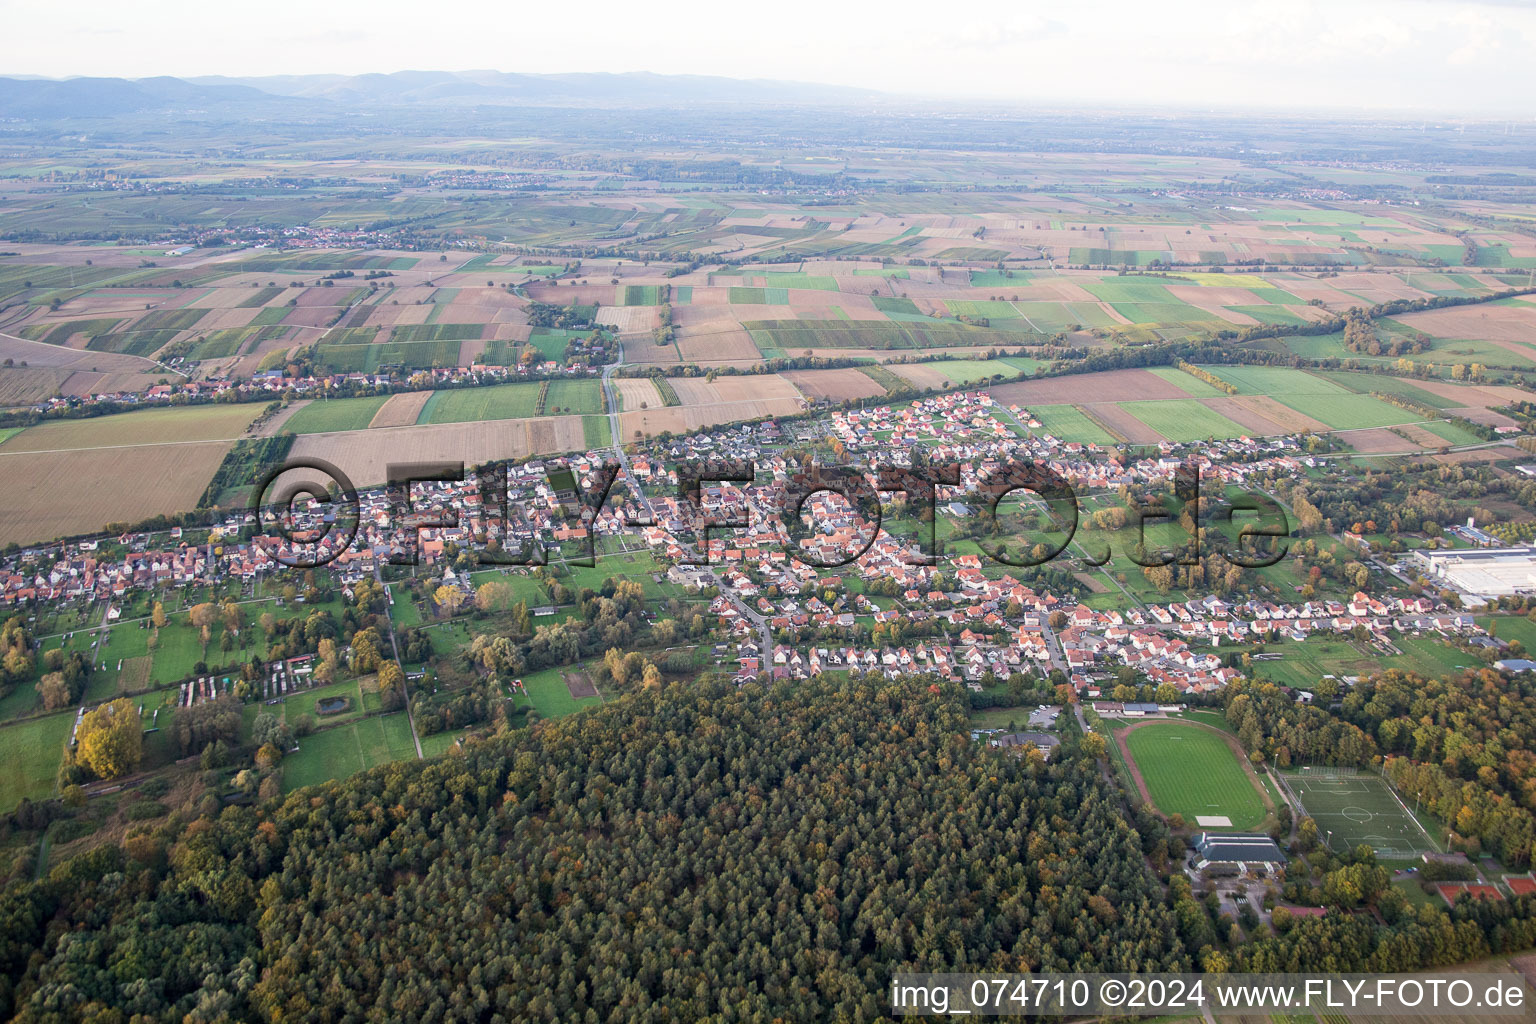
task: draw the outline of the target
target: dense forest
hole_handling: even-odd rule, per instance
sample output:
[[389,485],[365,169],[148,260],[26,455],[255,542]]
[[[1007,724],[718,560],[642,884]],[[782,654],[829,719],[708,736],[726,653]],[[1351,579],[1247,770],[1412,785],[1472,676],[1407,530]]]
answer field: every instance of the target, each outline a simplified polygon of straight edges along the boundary
[[0,904],[0,995],[22,1020],[357,1019],[745,1020],[876,1019],[893,968],[1144,970],[1189,967],[1194,963],[1113,788],[1092,760],[1075,754],[1045,766],[971,743],[957,692],[907,681],[769,689],[706,683],[640,692],[587,714],[514,731],[438,762],[399,763],[256,807],[235,807],[64,863],[44,880],[10,886]]
[[[562,1020],[567,1021],[885,1019],[884,994],[893,971],[1400,970],[1528,947],[1536,941],[1536,900],[1418,909],[1383,899],[1377,912],[1290,921],[1243,939],[1174,867],[1167,827],[1143,810],[1129,813],[1089,743],[1068,735],[1052,762],[1000,752],[969,739],[962,691],[923,680],[807,682],[773,688],[706,679],[640,690],[582,715],[504,731],[443,760],[395,763],[284,797],[146,825],[0,893],[0,1013],[22,1021]],[[1246,731],[1281,728],[1271,687],[1236,693],[1230,709]],[[1382,875],[1366,853],[1335,864],[1338,877]]]

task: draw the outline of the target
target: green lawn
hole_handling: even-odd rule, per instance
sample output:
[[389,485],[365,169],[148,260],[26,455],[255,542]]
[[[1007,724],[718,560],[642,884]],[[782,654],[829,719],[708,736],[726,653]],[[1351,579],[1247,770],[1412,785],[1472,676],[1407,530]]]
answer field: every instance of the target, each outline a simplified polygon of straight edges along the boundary
[[449,423],[532,417],[536,415],[538,397],[541,385],[533,382],[498,385],[489,387],[436,391],[418,416],[418,423]]
[[396,760],[414,758],[415,752],[405,714],[401,712],[385,716],[374,716],[320,731],[299,740],[300,752],[284,757],[283,774],[285,790],[290,790],[334,779],[342,779],[365,769]]
[[[282,709],[286,720],[292,723],[298,716],[307,714],[313,717],[315,722],[321,725],[354,719],[361,715],[362,709],[359,687],[355,679],[289,694],[284,698]],[[333,697],[348,699],[348,706],[346,710],[328,715],[321,715],[317,709],[319,701]]]
[[1021,368],[1001,359],[985,360],[956,359],[937,361],[926,365],[947,377],[951,383],[962,386],[982,381],[999,374],[1009,378],[1016,377]]
[[561,673],[578,671],[578,667],[572,666],[561,669],[548,669],[521,676],[533,708],[546,718],[560,717],[602,703],[599,697],[572,698]]
[[421,741],[424,755],[428,757],[435,757],[443,755],[452,749],[460,738],[466,734],[467,728],[442,732],[422,737]]
[[297,411],[283,426],[283,430],[297,434],[306,434],[363,429],[367,427],[380,407],[387,401],[387,395],[357,398],[337,399],[316,399]]
[[1180,813],[1191,827],[1196,827],[1196,815],[1227,815],[1234,829],[1255,829],[1266,817],[1262,798],[1220,735],[1198,726],[1175,722],[1160,722],[1133,730],[1126,737],[1127,746],[1145,781],[1155,806],[1165,814]]
[[4,727],[0,732],[0,744],[6,753],[0,759],[0,812],[10,811],[25,797],[36,801],[53,795],[56,774],[63,759],[64,745],[70,735],[75,713],[71,710]]

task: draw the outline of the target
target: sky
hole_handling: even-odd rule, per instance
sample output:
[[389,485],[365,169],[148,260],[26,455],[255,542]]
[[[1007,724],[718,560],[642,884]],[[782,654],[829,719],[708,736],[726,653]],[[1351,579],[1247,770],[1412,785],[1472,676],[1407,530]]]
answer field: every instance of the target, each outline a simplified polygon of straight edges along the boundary
[[778,0],[768,5],[721,2],[514,4],[500,0],[423,4],[418,0],[266,8],[181,0],[74,0],[67,4],[0,0],[0,19],[10,40],[0,74],[49,76],[255,75],[485,69],[522,72],[643,71],[764,78],[856,86],[917,96],[995,101],[1024,107],[1075,104],[1181,108],[1338,108],[1531,116],[1536,70],[1536,0],[1139,0],[909,2],[905,0]]

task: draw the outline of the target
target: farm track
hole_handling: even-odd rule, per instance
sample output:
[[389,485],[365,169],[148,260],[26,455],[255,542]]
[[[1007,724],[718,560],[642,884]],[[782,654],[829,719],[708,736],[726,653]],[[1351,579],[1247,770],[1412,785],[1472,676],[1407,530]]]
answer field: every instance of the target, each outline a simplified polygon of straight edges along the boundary
[[66,448],[11,451],[0,450],[0,456],[28,456],[33,455],[145,448],[156,448],[183,445],[229,444],[245,439],[247,435],[234,438],[217,438],[190,440],[133,443],[129,444]]

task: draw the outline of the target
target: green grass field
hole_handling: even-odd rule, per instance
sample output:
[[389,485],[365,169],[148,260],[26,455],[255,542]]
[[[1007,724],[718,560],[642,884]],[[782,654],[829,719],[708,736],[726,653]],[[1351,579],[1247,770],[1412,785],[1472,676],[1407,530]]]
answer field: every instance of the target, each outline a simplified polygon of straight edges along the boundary
[[1109,433],[1090,419],[1077,407],[1070,405],[1039,406],[1031,410],[1043,426],[1045,432],[1066,441],[1090,442],[1104,444],[1112,444],[1116,441]]
[[587,414],[600,414],[603,410],[603,403],[601,383],[595,379],[559,380],[550,382],[544,412],[549,415],[574,413]]
[[1241,425],[1215,412],[1194,399],[1176,400],[1121,402],[1119,406],[1171,441],[1183,442],[1212,438],[1222,439],[1246,435],[1250,432]]
[[1437,848],[1412,815],[1393,793],[1386,781],[1377,776],[1364,773],[1349,774],[1354,769],[1333,769],[1314,767],[1284,773],[1280,776],[1316,823],[1320,834],[1333,850],[1343,851],[1365,843],[1385,858],[1408,859]]
[[1475,664],[1474,658],[1434,636],[1402,636],[1395,641],[1403,654],[1384,656],[1347,640],[1313,637],[1302,643],[1274,644],[1269,651],[1284,655],[1280,659],[1255,661],[1253,670],[1256,677],[1308,691],[1313,690],[1323,676],[1363,676],[1393,668],[1434,676],[1444,675]]
[[[1222,379],[1234,384],[1243,395],[1265,395],[1334,429],[1352,429],[1398,425],[1418,421],[1423,417],[1364,394],[1354,392],[1338,381],[1296,369],[1276,367],[1222,365],[1203,367]],[[1394,386],[1388,384],[1375,390],[1391,391]]]
[[532,332],[529,343],[535,347],[546,359],[559,361],[563,359],[571,339],[582,336],[578,332],[549,328],[535,328]]
[[314,400],[294,413],[292,417],[283,425],[283,430],[297,434],[306,434],[365,429],[380,408],[387,400],[387,396],[368,397],[326,400]]
[[36,801],[53,795],[56,773],[63,759],[64,747],[72,727],[74,714],[73,710],[11,725],[0,730],[0,744],[6,753],[0,760],[0,812],[10,811],[25,797]]
[[1455,402],[1418,387],[1406,379],[1375,374],[1344,371],[1319,371],[1319,376],[1361,393],[1374,392],[1393,395],[1433,408],[1448,408],[1454,406]]
[[578,671],[579,666],[570,666],[562,669],[548,669],[525,675],[521,677],[533,708],[544,718],[560,717],[602,703],[599,697],[572,698],[561,673]]
[[531,382],[500,385],[490,387],[437,391],[423,408],[417,424],[469,422],[502,419],[532,417],[536,415],[540,384]]
[[[356,718],[363,712],[358,683],[353,679],[291,694],[285,697],[282,706],[285,719],[291,722],[301,715],[311,715],[316,723],[324,725]],[[349,703],[346,710],[328,715],[320,715],[316,707],[320,701],[332,697],[346,698]]]
[[1201,368],[1236,386],[1241,395],[1263,395],[1280,398],[1296,395],[1347,395],[1352,393],[1342,385],[1302,370],[1284,367],[1216,365],[1208,365]]
[[1420,421],[1422,416],[1367,395],[1350,394],[1340,395],[1312,394],[1295,394],[1274,397],[1283,404],[1321,422],[1334,429],[1352,429],[1389,426]]
[[629,306],[654,306],[660,304],[659,287],[655,285],[628,285],[621,286],[618,298],[620,305]]
[[1214,398],[1227,397],[1227,393],[1211,384],[1180,369],[1173,367],[1153,367],[1148,369],[1155,375],[1173,384],[1193,397],[1198,398],[1210,397]]
[[956,385],[965,385],[982,381],[999,374],[1009,378],[1016,376],[1022,368],[1002,359],[982,360],[956,359],[958,360],[943,360],[928,364],[929,368],[936,370],[943,374]]
[[1165,814],[1181,814],[1191,827],[1197,827],[1197,815],[1219,815],[1229,817],[1233,829],[1252,829],[1258,827],[1266,816],[1261,796],[1222,738],[1216,733],[1195,725],[1175,722],[1159,722],[1130,731],[1124,739],[1156,807]]
[[298,753],[289,755],[282,761],[285,791],[334,779],[341,779],[376,765],[414,757],[415,751],[405,713],[371,717],[317,732],[300,740]]

